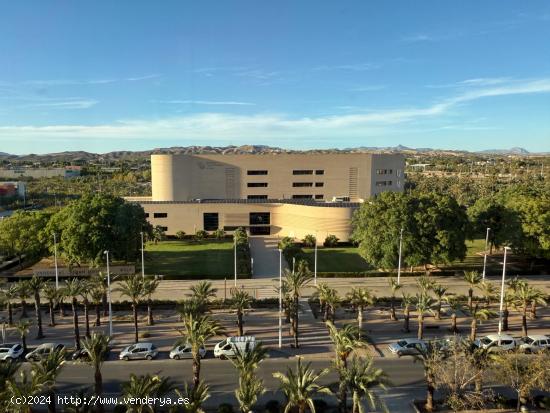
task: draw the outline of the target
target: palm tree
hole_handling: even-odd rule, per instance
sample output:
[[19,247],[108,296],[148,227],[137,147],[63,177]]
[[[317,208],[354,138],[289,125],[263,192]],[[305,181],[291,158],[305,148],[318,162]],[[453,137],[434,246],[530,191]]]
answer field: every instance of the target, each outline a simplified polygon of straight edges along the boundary
[[238,333],[239,337],[244,335],[243,328],[243,314],[246,309],[250,308],[252,301],[252,297],[245,291],[234,288],[231,289],[232,299],[231,304],[232,308],[236,310],[237,314],[237,319]]
[[430,290],[432,290],[435,283],[435,281],[428,276],[427,275],[423,275],[416,279],[416,282],[419,289],[422,294],[427,295]]
[[352,413],[363,413],[364,411],[362,400],[366,398],[369,404],[371,409],[380,408],[387,413],[387,408],[382,400],[381,400],[373,390],[377,388],[384,390],[391,384],[386,374],[383,370],[374,367],[373,358],[368,356],[364,359],[354,357],[349,365],[344,371],[342,375],[347,387],[351,394],[352,398]]
[[538,288],[532,287],[531,313],[531,318],[536,320],[537,316],[537,305],[540,304],[542,305],[546,305],[546,301],[545,298],[546,296],[544,292]]
[[508,331],[509,329],[509,307],[514,304],[515,297],[515,293],[509,290],[506,290],[504,295],[503,302],[502,328],[503,331]]
[[395,299],[397,291],[402,287],[396,280],[394,277],[390,277],[389,280],[389,285],[391,290],[390,305],[390,319],[397,322],[397,318],[395,308]]
[[[76,391],[74,394],[73,402],[65,406],[64,413],[92,413],[94,409],[89,403],[88,400],[91,400],[91,396],[84,388]],[[102,412],[103,406],[101,405],[96,406],[97,412]]]
[[206,309],[203,302],[196,298],[192,297],[193,298],[186,299],[180,302],[178,308],[179,313],[182,318],[186,315],[192,315],[197,317],[206,313]]
[[106,317],[108,316],[107,289],[108,291],[108,279],[107,275],[100,271],[91,279],[92,283],[95,288],[99,289],[102,293],[101,303],[103,308],[103,316]]
[[190,288],[191,292],[188,296],[195,298],[200,302],[207,306],[210,303],[211,299],[216,297],[217,289],[213,287],[211,282],[207,281],[201,281]]
[[[94,393],[96,397],[100,397],[103,392],[103,383],[101,371],[102,366],[107,356],[109,349],[110,337],[102,334],[94,332],[89,338],[85,338],[82,343],[83,347],[86,351],[87,355],[86,361],[94,370]],[[102,405],[100,412],[104,411]]]
[[82,300],[84,313],[85,325],[85,337],[90,338],[90,331],[89,308],[89,300],[91,288],[91,282],[87,281],[82,281],[82,288],[80,294]]
[[470,340],[475,340],[477,332],[477,324],[478,320],[481,321],[487,320],[497,315],[494,312],[486,308],[479,308],[479,304],[477,302],[470,313],[471,317],[472,317],[471,326]]
[[27,350],[27,346],[26,339],[27,336],[30,331],[30,327],[32,324],[30,320],[26,319],[27,320],[21,320],[17,323],[14,326],[20,337],[23,345],[24,354],[26,354]]
[[313,278],[313,275],[308,267],[307,261],[303,260],[299,260],[294,271],[285,271],[285,280],[289,288],[289,292],[291,297],[294,311],[291,312],[292,325],[291,325],[294,338],[294,348],[299,348],[299,300],[301,296],[301,290],[310,283]]
[[27,370],[20,370],[18,379],[13,377],[5,382],[6,389],[5,390],[5,398],[8,400],[18,399],[22,402],[18,404],[10,403],[10,413],[32,413],[32,409],[34,402],[34,397],[42,392],[43,386],[38,376]]
[[55,306],[58,302],[59,298],[59,293],[54,284],[49,283],[44,285],[43,292],[45,297],[48,301],[49,313],[50,322],[48,326],[53,327],[56,325],[55,320]]
[[476,271],[466,271],[464,274],[464,280],[469,284],[468,297],[468,307],[470,311],[472,310],[473,306],[473,288],[479,284],[482,280],[482,278],[480,274]]
[[340,298],[336,289],[330,288],[327,292],[325,306],[325,312],[323,317],[323,321],[329,321],[335,322],[335,317],[336,309],[340,303]]
[[127,297],[130,299],[132,308],[134,328],[135,342],[139,342],[138,325],[138,307],[139,303],[144,295],[144,283],[142,277],[135,275],[127,278],[120,283],[116,290],[122,295]]
[[28,318],[26,301],[30,298],[30,293],[29,282],[28,280],[24,280],[17,283],[17,292],[21,305],[21,310],[20,319]]
[[104,291],[102,287],[98,285],[94,278],[92,279],[90,285],[90,295],[95,308],[95,319],[94,326],[101,326],[101,308],[102,302],[104,295]]
[[363,313],[366,307],[374,303],[374,297],[368,289],[364,288],[353,288],[351,292],[348,294],[348,298],[351,304],[357,312],[357,320],[358,326],[359,340],[361,338],[363,319]]
[[8,325],[11,326],[13,325],[13,314],[12,301],[18,297],[18,287],[16,284],[12,284],[2,293],[4,293],[7,304],[8,320]]
[[458,334],[459,330],[457,326],[457,312],[464,312],[464,307],[462,301],[456,296],[452,295],[450,296],[446,296],[444,300],[448,303],[451,313],[451,324],[450,331],[454,334]]
[[402,304],[404,316],[403,332],[409,333],[410,331],[410,310],[412,306],[413,306],[415,302],[414,297],[409,294],[405,293],[402,293]]
[[121,388],[123,397],[129,401],[133,399],[134,403],[128,405],[128,411],[137,413],[148,412],[155,413],[155,399],[165,396],[175,388],[169,379],[149,374],[138,376],[132,373],[129,382],[122,383]]
[[441,320],[441,310],[442,302],[446,293],[448,289],[448,288],[443,286],[440,284],[434,283],[432,290],[434,294],[436,297],[436,304],[435,317],[437,320]]
[[239,388],[234,392],[239,403],[242,413],[248,413],[256,402],[259,396],[265,392],[263,381],[256,376],[255,372],[260,362],[264,360],[267,356],[267,349],[260,343],[250,351],[244,352],[237,350],[236,357],[230,361],[236,367],[239,373]]
[[252,407],[257,403],[258,397],[262,395],[266,390],[262,380],[258,379],[253,379],[247,377],[243,378],[239,378],[239,387],[235,390],[235,395],[239,404],[240,409],[242,413],[248,413],[252,411]]
[[428,412],[432,412],[434,408],[434,394],[437,386],[436,377],[436,372],[443,360],[443,353],[438,345],[434,342],[428,342],[425,348],[417,346],[418,354],[414,356],[414,362],[418,361],[422,362],[424,368],[424,372],[427,390],[425,409]]
[[159,285],[160,281],[155,277],[151,277],[147,276],[144,281],[144,294],[147,298],[147,313],[148,315],[147,320],[147,325],[151,326],[154,325],[153,308],[152,301],[152,297]]
[[193,360],[192,364],[193,372],[193,385],[198,386],[200,382],[200,366],[201,368],[200,350],[210,338],[222,333],[223,329],[219,323],[208,315],[203,315],[195,316],[191,314],[183,314],[183,329],[179,331],[185,341],[191,345],[191,351]]
[[480,291],[485,301],[485,304],[486,308],[489,308],[491,304],[491,300],[496,296],[496,288],[494,284],[487,281],[481,281],[478,286],[478,288]]
[[[319,283],[317,287],[316,288],[315,296],[317,297],[319,304],[319,310],[320,314],[325,312],[326,300],[327,295],[329,294],[329,290],[332,288],[326,283]],[[323,321],[327,321],[325,318]]]
[[174,390],[179,398],[188,400],[184,407],[186,413],[204,413],[202,406],[206,400],[210,397],[209,390],[209,386],[204,383],[204,381],[200,381],[198,385],[194,386],[190,386],[187,382],[184,384],[184,388],[182,392],[178,389]]
[[418,330],[417,339],[423,339],[424,319],[424,315],[427,311],[431,313],[433,312],[431,308],[434,301],[431,297],[426,294],[417,294],[414,301],[414,306],[415,304],[418,320]]
[[543,297],[539,293],[539,291],[529,286],[527,282],[523,282],[518,285],[515,294],[515,306],[521,309],[522,317],[522,332],[523,336],[527,336],[528,332],[527,325],[527,313],[528,309],[532,302],[536,301],[536,302],[544,305],[546,302]]
[[237,349],[236,353],[234,358],[230,359],[231,362],[237,370],[239,374],[239,376],[243,377],[247,375],[253,375],[261,362],[268,357],[268,351],[260,342],[251,350],[242,352]]
[[477,346],[471,341],[463,346],[464,351],[467,356],[467,360],[469,360],[471,366],[475,369],[476,373],[475,382],[475,391],[480,394],[483,390],[483,376],[487,371],[490,366],[494,360],[494,354],[490,352],[490,349],[485,348]]
[[42,323],[41,305],[40,298],[40,294],[44,286],[44,281],[35,275],[28,281],[28,288],[29,292],[33,295],[34,299],[35,309],[35,313],[37,328],[37,332],[36,339],[38,340],[44,338]]
[[287,373],[285,374],[278,372],[273,373],[273,377],[277,378],[280,382],[280,388],[288,400],[283,413],[289,413],[293,407],[297,407],[299,413],[305,413],[307,407],[309,407],[311,413],[315,413],[315,409],[313,399],[317,393],[330,393],[326,387],[318,384],[319,379],[328,373],[329,369],[324,369],[318,373],[311,369],[311,363],[303,364],[301,357],[298,356],[296,372],[287,367]]
[[76,299],[80,296],[82,289],[82,284],[80,280],[75,278],[65,281],[65,286],[63,290],[64,295],[71,298],[71,304],[73,316],[73,323],[75,346],[78,351],[80,348],[80,336],[77,305],[78,307],[78,299]]
[[33,363],[32,370],[37,377],[43,388],[46,390],[48,398],[48,412],[55,413],[56,409],[56,399],[55,384],[58,376],[65,362],[65,350],[55,350],[50,353],[38,363]]
[[340,373],[339,391],[340,409],[341,412],[345,412],[347,407],[347,398],[346,385],[342,375],[342,373],[347,367],[347,361],[352,352],[357,349],[366,345],[366,343],[359,338],[359,332],[357,326],[350,324],[345,324],[339,331],[333,323],[327,322],[326,324],[328,328],[330,337],[334,345],[335,355],[335,364],[337,369]]

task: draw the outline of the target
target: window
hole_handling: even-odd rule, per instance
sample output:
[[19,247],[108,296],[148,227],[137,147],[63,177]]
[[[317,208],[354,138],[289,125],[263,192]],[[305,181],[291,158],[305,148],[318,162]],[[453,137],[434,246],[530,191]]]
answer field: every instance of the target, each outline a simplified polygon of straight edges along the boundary
[[317,175],[324,175],[324,170],[316,170],[315,173]]
[[376,186],[379,187],[386,186],[386,181],[376,181]]
[[204,213],[203,216],[203,226],[204,230],[209,231],[214,231],[218,229],[219,227],[219,218],[218,213]]
[[149,218],[149,213],[145,213],[145,218]]
[[320,200],[324,199],[324,195],[320,194],[316,194],[318,195],[315,195],[315,199]]
[[247,199],[268,199],[268,196],[266,195],[249,195],[248,194]]
[[270,223],[270,213],[268,212],[251,212],[249,215],[249,224],[252,225],[269,225]]
[[313,199],[313,195],[304,195],[306,194],[300,195],[301,194],[297,195],[292,195],[292,199]]
[[293,175],[311,175],[313,174],[313,170],[293,170]]
[[168,227],[164,226],[159,226],[161,230],[165,232],[168,231]]
[[316,182],[315,185],[315,187],[324,187],[324,183],[322,182]]
[[262,182],[250,182],[246,185],[249,187],[267,187],[268,185],[268,183]]
[[311,182],[294,182],[293,185],[293,187],[312,187],[313,185],[313,183]]
[[155,218],[167,218],[168,214],[166,213],[154,213],[153,216]]
[[267,175],[268,173],[268,171],[266,170],[248,170],[247,173],[247,175]]

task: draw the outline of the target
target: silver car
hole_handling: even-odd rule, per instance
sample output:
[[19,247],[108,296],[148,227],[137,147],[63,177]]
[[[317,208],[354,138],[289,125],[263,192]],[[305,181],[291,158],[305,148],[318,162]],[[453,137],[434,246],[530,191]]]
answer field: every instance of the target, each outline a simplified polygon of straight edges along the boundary
[[[170,358],[176,360],[193,358],[191,349],[192,351],[191,345],[187,344],[179,345],[174,347],[171,351],[169,355]],[[202,360],[206,355],[206,350],[204,346],[201,346],[199,350],[199,356]]]
[[12,361],[20,358],[23,354],[24,350],[22,345],[18,343],[7,343],[3,344],[0,344],[0,360],[5,361]]
[[425,351],[426,347],[426,343],[422,340],[411,338],[407,338],[399,341],[388,346],[389,350],[394,354],[397,354],[399,357],[403,355],[414,355],[419,354],[419,348]]
[[535,353],[546,350],[550,350],[550,337],[543,335],[529,335],[520,339],[518,343],[520,350],[526,353]]
[[55,351],[61,351],[66,347],[62,344],[52,343],[43,343],[36,348],[25,356],[26,360],[31,361],[39,361],[47,357],[51,353]]
[[151,360],[158,355],[158,351],[154,344],[150,343],[137,343],[123,349],[120,354],[118,359],[126,361],[140,359]]

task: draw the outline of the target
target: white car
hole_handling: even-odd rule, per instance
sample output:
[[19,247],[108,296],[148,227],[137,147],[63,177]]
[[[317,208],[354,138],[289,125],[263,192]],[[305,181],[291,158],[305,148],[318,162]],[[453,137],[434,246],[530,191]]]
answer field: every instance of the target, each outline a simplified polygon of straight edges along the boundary
[[20,358],[23,354],[24,350],[22,345],[18,343],[5,343],[0,345],[0,360],[5,361],[13,361]]
[[534,353],[546,350],[550,350],[550,337],[543,335],[529,335],[520,339],[518,343],[520,350],[526,353]]
[[242,353],[250,351],[254,349],[256,345],[256,340],[254,336],[238,336],[236,337],[230,337],[216,344],[214,348],[214,356],[221,358],[228,358],[235,357],[238,350]]
[[474,341],[474,344],[481,348],[489,349],[487,350],[492,353],[495,352],[505,351],[509,351],[514,349],[516,345],[515,341],[513,337],[505,334],[497,335],[499,334],[491,334]]
[[138,359],[152,360],[154,358],[158,355],[158,351],[154,344],[150,343],[137,343],[123,349],[119,355],[119,359],[126,361]]
[[395,343],[389,345],[388,348],[391,352],[391,353],[396,354],[400,357],[403,355],[412,355],[419,354],[419,348],[426,351],[426,343],[422,340],[417,339],[413,338],[409,338],[400,340]]
[[56,343],[43,343],[36,348],[25,356],[26,360],[31,361],[39,361],[46,358],[51,353],[55,351],[61,351],[66,347],[62,344]]
[[[169,357],[176,360],[192,358],[192,349],[190,344],[181,344],[183,345],[178,345],[173,348],[169,354]],[[204,346],[199,349],[199,356],[201,359],[205,357],[207,352]]]

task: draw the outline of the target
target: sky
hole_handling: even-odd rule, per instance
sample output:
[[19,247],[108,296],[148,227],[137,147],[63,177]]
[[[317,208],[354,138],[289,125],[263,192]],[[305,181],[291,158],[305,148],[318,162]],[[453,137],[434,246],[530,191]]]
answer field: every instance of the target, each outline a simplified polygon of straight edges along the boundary
[[521,147],[533,152],[550,152],[550,2],[542,0],[523,2],[504,0],[420,1],[236,0],[216,1],[56,0],[3,1],[0,7],[0,152],[19,154],[83,150],[101,153],[116,150],[140,150],[174,146],[203,145],[219,146],[251,144],[276,146],[292,149],[405,146],[477,151]]

